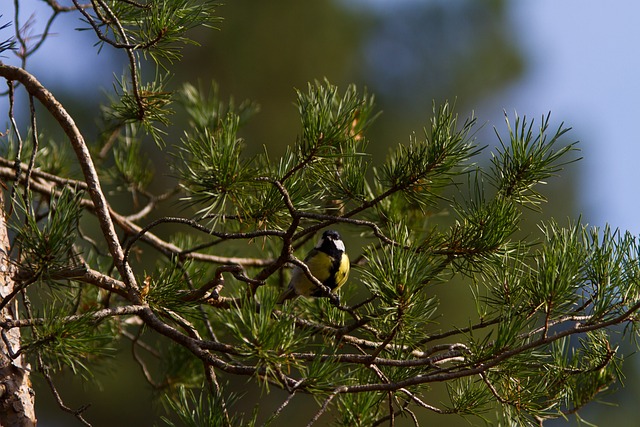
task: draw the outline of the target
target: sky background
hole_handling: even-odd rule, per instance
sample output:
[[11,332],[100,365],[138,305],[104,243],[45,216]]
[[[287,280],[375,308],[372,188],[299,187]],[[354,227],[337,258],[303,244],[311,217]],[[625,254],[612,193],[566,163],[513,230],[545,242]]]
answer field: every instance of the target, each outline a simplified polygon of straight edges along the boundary
[[514,33],[528,60],[529,64],[522,79],[501,93],[495,94],[484,108],[490,112],[502,108],[538,116],[547,110],[573,128],[571,135],[580,141],[583,159],[579,165],[578,207],[587,222],[600,226],[606,223],[636,235],[640,233],[638,186],[640,178],[638,133],[632,128],[640,116],[640,82],[640,55],[638,55],[640,2],[629,0],[619,0],[606,6],[601,2],[590,0],[513,0],[509,7]]

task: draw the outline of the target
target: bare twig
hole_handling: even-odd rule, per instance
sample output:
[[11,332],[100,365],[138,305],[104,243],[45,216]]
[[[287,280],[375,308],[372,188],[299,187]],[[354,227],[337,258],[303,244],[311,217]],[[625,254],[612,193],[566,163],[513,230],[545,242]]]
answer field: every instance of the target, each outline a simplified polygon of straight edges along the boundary
[[[16,178],[20,176],[22,167],[20,160],[23,144],[22,138],[19,131],[15,120],[14,109],[15,98],[14,87],[14,82],[7,80],[9,101],[9,116],[12,128],[17,140],[18,145],[16,152],[16,158],[13,165]],[[13,200],[16,193],[16,185],[12,186],[10,198]],[[11,216],[13,205],[10,203],[10,209],[6,217]]]
[[[138,339],[136,342],[136,345],[145,350],[155,357],[159,359],[161,356],[160,352],[154,347]],[[125,337],[132,341],[136,340],[136,335],[133,334],[124,329],[119,333]]]
[[[63,323],[75,322],[80,320],[89,318],[96,323],[111,317],[120,316],[127,316],[136,315],[145,310],[146,306],[138,306],[131,305],[119,307],[102,309],[94,312],[73,315],[64,317],[57,320]],[[0,322],[0,326],[4,329],[9,329],[19,327],[31,327],[45,324],[46,319],[30,317],[29,318],[19,319],[6,319]]]
[[220,402],[222,409],[224,417],[225,427],[232,427],[231,421],[228,410],[227,404],[222,390],[219,384],[213,367],[205,364],[204,367],[207,380],[210,385],[211,392],[215,394]]
[[167,223],[182,224],[186,225],[199,231],[219,238],[232,240],[243,239],[248,239],[265,236],[284,236],[283,232],[275,230],[258,230],[253,232],[239,233],[225,233],[216,231],[206,227],[191,219],[176,217],[164,217],[155,220],[137,232],[126,245],[124,254],[126,259],[133,244],[140,239],[150,230],[158,225]]
[[399,389],[399,391],[407,395],[409,398],[420,406],[433,412],[440,414],[445,414],[450,413],[450,411],[444,410],[428,404],[420,399],[415,394],[404,388]]
[[307,425],[307,427],[311,427],[320,417],[328,408],[332,400],[340,393],[344,391],[344,387],[338,387],[325,399],[321,407]]
[[65,404],[54,383],[49,373],[49,369],[43,362],[41,356],[38,356],[38,362],[40,371],[43,375],[60,409],[64,411],[71,414],[75,417],[84,425],[88,427],[93,426],[89,422],[85,420],[81,414],[89,408],[90,404],[85,405],[77,409],[73,409],[69,407]]
[[238,280],[257,286],[263,285],[264,283],[252,279],[246,276],[241,265],[226,265],[217,268],[215,274],[214,278],[199,288],[188,293],[182,296],[183,301],[195,301],[204,299],[209,291],[213,291],[210,297],[216,299],[219,297],[219,293],[224,282],[223,273],[227,272],[231,273]]
[[56,12],[71,12],[75,11],[79,9],[84,9],[94,7],[90,4],[80,4],[77,6],[63,6],[59,4],[56,0],[43,0]]
[[287,398],[265,422],[261,427],[266,427],[271,421],[277,418],[280,414],[292,400],[295,396],[299,386],[305,381],[304,378],[298,381],[291,389]]
[[29,101],[31,121],[32,135],[32,140],[33,144],[32,151],[29,164],[27,168],[26,173],[24,195],[24,200],[28,200],[29,189],[29,185],[31,173],[35,164],[35,160],[37,155],[39,142],[38,141],[38,132],[35,108],[32,95],[29,95]]
[[160,384],[155,381],[152,376],[149,370],[145,361],[141,358],[136,349],[138,345],[143,329],[144,328],[139,328],[138,333],[133,336],[131,348],[132,356],[134,360],[140,367],[147,382],[155,389],[161,388],[165,384]]

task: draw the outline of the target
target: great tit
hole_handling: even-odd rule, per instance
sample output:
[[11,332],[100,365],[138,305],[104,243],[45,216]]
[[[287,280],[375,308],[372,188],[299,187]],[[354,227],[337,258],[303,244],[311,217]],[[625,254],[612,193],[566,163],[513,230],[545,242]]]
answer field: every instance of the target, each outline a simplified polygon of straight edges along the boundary
[[[345,251],[345,246],[338,232],[334,230],[327,230],[322,235],[314,249],[311,250],[304,260],[311,273],[315,278],[334,292],[346,282],[350,268],[350,264],[349,259]],[[278,303],[281,303],[288,299],[301,295],[307,297],[316,297],[323,296],[322,292],[317,286],[312,283],[301,268],[296,266],[293,271],[292,276],[287,289],[279,298]]]

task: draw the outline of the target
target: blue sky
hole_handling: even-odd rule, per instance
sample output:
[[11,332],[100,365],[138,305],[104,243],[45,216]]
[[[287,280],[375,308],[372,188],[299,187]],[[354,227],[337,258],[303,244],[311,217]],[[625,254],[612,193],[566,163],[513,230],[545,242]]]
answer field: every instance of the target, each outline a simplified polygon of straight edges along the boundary
[[[511,23],[516,42],[523,50],[528,65],[524,76],[509,87],[495,94],[478,107],[479,118],[502,130],[504,109],[512,118],[514,110],[521,116],[538,119],[544,114],[551,111],[553,124],[562,121],[574,130],[567,136],[580,141],[582,161],[571,167],[579,169],[578,210],[585,222],[601,227],[608,223],[614,228],[631,231],[635,235],[640,234],[640,199],[635,188],[640,180],[640,168],[637,164],[640,153],[640,145],[633,124],[640,119],[640,81],[640,57],[637,46],[640,39],[640,3],[636,0],[622,0],[606,3],[595,0],[512,0],[507,3]],[[444,1],[440,0],[344,0],[345,3],[367,4],[382,9],[424,1]]]
[[585,221],[600,226],[609,223],[612,227],[630,231],[636,235],[640,234],[640,200],[637,189],[640,178],[638,133],[633,126],[636,120],[640,120],[639,94],[640,58],[638,54],[640,2],[632,0],[621,0],[605,5],[602,1],[588,0],[511,0],[510,10],[514,32],[529,61],[528,71],[519,82],[493,98],[490,103],[536,116],[551,110],[554,117],[573,127],[572,136],[581,141],[583,160],[579,163],[580,177],[578,198]]

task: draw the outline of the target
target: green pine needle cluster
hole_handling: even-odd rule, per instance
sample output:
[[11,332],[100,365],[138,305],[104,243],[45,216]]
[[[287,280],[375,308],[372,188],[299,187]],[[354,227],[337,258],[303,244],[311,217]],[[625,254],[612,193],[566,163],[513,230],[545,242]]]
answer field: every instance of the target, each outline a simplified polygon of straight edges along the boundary
[[243,212],[242,205],[243,195],[254,183],[254,173],[247,163],[241,157],[242,143],[237,135],[239,121],[239,117],[233,114],[229,114],[218,122],[218,127],[211,130],[207,129],[195,130],[196,134],[187,136],[184,140],[179,155],[182,164],[178,168],[179,174],[190,196],[184,199],[190,204],[204,207],[197,212],[203,217],[212,216],[213,213],[224,216],[225,214],[237,216]]
[[[19,195],[19,201],[14,205],[20,209],[23,217],[11,223],[21,250],[21,274],[45,280],[61,270],[73,268],[75,251],[74,246],[77,238],[79,221],[83,211],[80,202],[83,196],[83,192],[77,192],[64,187],[50,202],[44,213],[35,211],[30,200],[22,199]],[[40,221],[42,215],[44,220]]]
[[549,138],[550,114],[542,118],[538,131],[534,133],[533,122],[516,116],[513,128],[505,113],[509,136],[509,142],[505,143],[502,137],[497,133],[500,144],[492,158],[492,183],[501,194],[531,208],[539,208],[540,203],[547,201],[537,188],[541,184],[546,184],[545,180],[555,175],[566,165],[579,159],[565,159],[566,154],[576,149],[574,142],[559,147],[556,145],[563,135],[570,131],[562,122],[554,133]]
[[33,328],[31,336],[24,341],[22,351],[38,360],[38,369],[44,368],[53,372],[60,372],[64,369],[68,369],[75,374],[80,375],[86,379],[93,378],[95,371],[94,364],[104,364],[105,359],[113,357],[116,351],[113,326],[108,323],[96,324],[90,312],[76,316],[70,321],[64,320],[66,310],[57,308],[54,312],[44,311],[42,315],[43,323]]
[[202,392],[198,392],[182,387],[175,398],[165,400],[166,405],[177,417],[179,421],[167,417],[163,417],[163,421],[168,425],[174,427],[182,426],[189,427],[214,426],[221,425],[242,425],[251,426],[255,425],[255,417],[252,419],[245,419],[241,416],[237,416],[229,417],[227,413],[227,405],[235,399],[233,397],[225,401],[219,397]]

